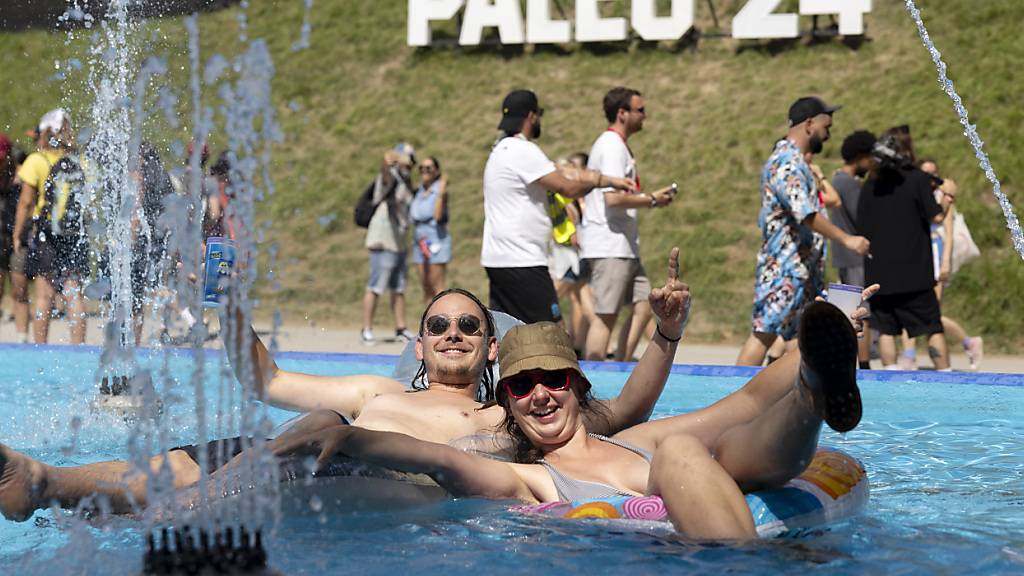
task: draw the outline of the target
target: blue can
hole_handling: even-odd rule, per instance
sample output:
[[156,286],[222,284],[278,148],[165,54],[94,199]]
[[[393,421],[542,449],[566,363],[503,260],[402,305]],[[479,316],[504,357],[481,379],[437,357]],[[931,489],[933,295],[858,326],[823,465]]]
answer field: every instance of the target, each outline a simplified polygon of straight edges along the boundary
[[221,303],[221,297],[229,289],[230,275],[235,263],[236,255],[236,246],[233,240],[220,237],[209,237],[206,244],[204,293],[203,306],[208,307],[218,307]]

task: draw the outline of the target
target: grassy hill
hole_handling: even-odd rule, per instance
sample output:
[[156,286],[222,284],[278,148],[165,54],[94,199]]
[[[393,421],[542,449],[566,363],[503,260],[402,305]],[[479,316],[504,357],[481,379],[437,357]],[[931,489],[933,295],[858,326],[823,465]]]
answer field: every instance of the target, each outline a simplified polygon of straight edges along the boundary
[[[1004,220],[947,98],[936,84],[936,73],[901,2],[878,0],[865,20],[868,40],[855,48],[834,39],[818,42],[743,42],[707,38],[694,45],[641,43],[501,49],[497,47],[412,49],[405,45],[406,1],[357,2],[318,0],[311,15],[311,48],[293,51],[304,18],[301,0],[253,1],[246,17],[249,37],[267,39],[275,61],[274,99],[285,138],[273,153],[276,194],[261,206],[260,217],[271,221],[269,237],[281,244],[280,290],[261,289],[262,309],[281,308],[287,320],[357,324],[367,265],[362,232],[351,223],[351,209],[387,147],[406,139],[422,154],[437,155],[451,180],[454,262],[449,269],[450,282],[486,295],[486,278],[478,263],[482,225],[482,169],[495,134],[501,98],[511,88],[528,87],[537,92],[546,111],[540,144],[552,158],[587,149],[605,126],[599,103],[606,89],[619,84],[641,89],[647,101],[648,124],[631,142],[647,187],[678,181],[682,192],[671,208],[641,215],[643,257],[653,282],[662,281],[664,257],[673,244],[682,247],[683,275],[695,294],[692,339],[737,342],[748,333],[755,255],[760,242],[757,226],[759,172],[774,140],[784,133],[786,108],[797,96],[810,93],[843,104],[821,162],[827,173],[839,166],[840,140],[855,128],[881,131],[895,124],[911,124],[918,153],[939,159],[944,172],[962,185],[958,204],[984,254],[962,270],[947,293],[945,312],[1004,350],[1021,350],[1024,312],[1024,264],[1012,249]],[[1012,203],[1024,208],[1019,65],[1024,55],[1017,28],[1024,16],[1020,0],[919,0],[919,5]],[[84,55],[90,32],[82,30],[72,39],[39,31],[0,34],[1,75],[7,88],[0,97],[0,128],[20,135],[47,109],[63,101],[81,111],[83,90],[51,79],[55,61]],[[180,18],[149,21],[139,35],[144,54],[168,57],[171,72],[164,81],[187,103],[185,32]],[[239,54],[239,8],[200,16],[202,56]],[[728,26],[741,1],[716,1],[722,25]],[[713,27],[705,2],[698,2],[697,22],[705,32]],[[410,321],[420,295],[410,270]],[[435,27],[435,39],[457,34],[454,22]],[[624,2],[611,2],[612,11],[625,12]],[[226,140],[220,134],[214,138],[215,153]],[[172,136],[185,139],[187,127]]]

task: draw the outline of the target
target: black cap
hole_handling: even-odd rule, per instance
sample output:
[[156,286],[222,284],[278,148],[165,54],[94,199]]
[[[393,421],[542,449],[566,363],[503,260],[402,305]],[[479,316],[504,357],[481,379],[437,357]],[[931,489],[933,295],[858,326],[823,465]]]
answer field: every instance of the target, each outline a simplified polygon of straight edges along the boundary
[[802,97],[795,101],[788,110],[789,126],[792,127],[821,114],[832,114],[842,108],[838,105],[834,106],[827,106],[821,99],[814,97]]
[[539,113],[538,99],[532,91],[526,90],[514,90],[507,95],[503,101],[502,106],[502,118],[497,128],[507,133],[513,133],[518,132],[521,127],[522,123],[527,117],[530,112]]

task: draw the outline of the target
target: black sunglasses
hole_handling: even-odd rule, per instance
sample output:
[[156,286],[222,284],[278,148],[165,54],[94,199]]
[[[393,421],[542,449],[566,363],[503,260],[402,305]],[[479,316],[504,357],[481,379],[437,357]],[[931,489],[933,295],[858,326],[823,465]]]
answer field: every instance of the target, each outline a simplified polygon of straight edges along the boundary
[[426,319],[424,326],[427,333],[433,336],[441,336],[445,334],[454,320],[458,329],[463,335],[470,336],[478,336],[482,334],[480,318],[470,314],[461,314],[456,318],[443,315],[434,315]]
[[530,395],[538,383],[551,391],[561,391],[570,387],[570,370],[566,369],[559,370],[528,373],[521,373],[502,380],[508,394],[516,399],[521,399]]
[[644,114],[646,114],[644,105],[635,109],[627,108],[627,111],[634,112],[638,112]]
[[417,169],[422,173],[435,171],[435,167],[432,165],[422,165]]

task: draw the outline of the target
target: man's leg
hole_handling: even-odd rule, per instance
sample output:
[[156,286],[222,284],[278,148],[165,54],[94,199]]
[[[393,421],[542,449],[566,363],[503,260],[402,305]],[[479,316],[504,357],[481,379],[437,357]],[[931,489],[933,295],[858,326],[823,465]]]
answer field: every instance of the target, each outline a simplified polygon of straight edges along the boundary
[[392,291],[391,296],[391,305],[394,317],[396,330],[396,334],[403,332],[407,329],[405,318],[405,297],[403,292],[398,292]]
[[[822,314],[812,314],[812,330],[801,330],[801,349],[815,342],[824,343],[824,351],[812,346],[814,356],[805,362],[801,350],[795,350],[762,370],[740,389],[706,408],[673,418],[676,432],[697,437],[745,491],[780,484],[796,475],[806,467],[814,453],[823,416],[851,416],[842,423],[846,429],[855,416],[859,417],[859,398],[855,381],[856,337],[848,320],[838,310],[831,312],[826,309],[824,322],[820,321]],[[845,414],[842,401],[856,401],[857,414]],[[830,374],[840,374],[827,380],[820,377]],[[832,305],[815,303],[816,307]]]
[[880,334],[879,341],[879,352],[883,367],[895,366],[897,362],[897,352],[895,336],[884,334]]
[[621,354],[623,361],[630,361],[634,356],[641,337],[646,336],[650,339],[653,334],[654,326],[651,321],[653,314],[650,305],[646,300],[635,304],[624,348]]
[[937,370],[944,370],[950,368],[949,353],[944,332],[931,333],[928,338],[928,352]]
[[[133,507],[146,507],[148,474],[134,474],[132,464],[122,461],[111,461],[72,467],[54,467],[43,464],[0,444],[0,512],[7,518],[20,521],[28,518],[36,510],[56,501],[63,507],[73,507],[86,497],[100,495],[108,497],[114,513],[132,512]],[[266,445],[271,451],[277,445],[325,428],[346,423],[337,413],[329,410],[320,410],[305,415],[291,428]],[[200,477],[200,465],[184,450],[172,450],[166,455],[173,474],[175,489],[182,489],[196,484]],[[164,464],[164,455],[159,455],[149,459],[150,474],[157,474]],[[216,472],[230,470],[238,466],[244,457],[243,453],[234,456]],[[196,450],[210,450],[208,445]]]
[[372,331],[373,321],[377,298],[377,294],[368,289],[364,294],[363,303],[363,320],[362,325],[364,330],[368,330]]
[[617,314],[595,314],[595,321],[592,321],[588,330],[586,340],[586,349],[585,356],[587,360],[604,361],[608,343],[617,318]]
[[[147,474],[132,474],[133,468],[130,463],[122,461],[109,461],[73,467],[56,467],[43,464],[0,444],[0,511],[6,518],[19,521],[27,519],[36,510],[55,502],[64,507],[74,507],[84,498],[99,495],[108,497],[114,513],[125,513],[133,510],[133,505],[142,507],[146,505]],[[173,474],[175,488],[187,487],[198,480],[199,466],[183,451],[171,451],[167,458]],[[157,473],[164,464],[164,456],[156,456],[149,461],[150,473]]]
[[748,338],[742,347],[737,360],[737,365],[760,366],[763,362],[767,352],[777,337],[775,334],[771,334],[759,332],[753,332]]
[[751,513],[742,492],[729,475],[711,455],[701,441],[691,436],[672,436],[660,442],[651,464],[648,492],[661,496],[675,528],[688,537],[699,539],[754,539],[757,535]]

